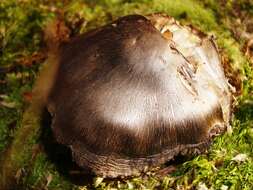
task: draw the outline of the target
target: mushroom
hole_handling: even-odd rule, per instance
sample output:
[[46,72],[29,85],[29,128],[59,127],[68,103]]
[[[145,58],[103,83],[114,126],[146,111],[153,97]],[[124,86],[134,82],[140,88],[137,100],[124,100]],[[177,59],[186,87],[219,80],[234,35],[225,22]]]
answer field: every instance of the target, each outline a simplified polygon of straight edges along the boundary
[[61,45],[58,56],[58,66],[55,80],[47,101],[47,107],[52,117],[52,130],[57,141],[71,149],[73,159],[79,166],[89,169],[98,176],[106,177],[135,176],[161,165],[179,155],[198,154],[207,149],[214,137],[224,132],[229,123],[230,116],[231,96],[228,83],[226,79],[216,46],[212,38],[207,36],[192,28],[181,25],[171,17],[158,14],[148,16],[131,15],[120,18],[112,23],[87,33],[81,35]]

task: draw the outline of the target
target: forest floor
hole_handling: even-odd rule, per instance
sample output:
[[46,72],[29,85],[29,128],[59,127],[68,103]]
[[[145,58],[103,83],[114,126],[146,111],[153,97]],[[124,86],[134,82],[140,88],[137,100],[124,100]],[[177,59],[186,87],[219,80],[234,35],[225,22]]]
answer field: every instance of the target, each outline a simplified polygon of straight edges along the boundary
[[[65,0],[61,1],[51,0],[0,0],[0,165],[0,189],[45,189],[49,190],[88,189],[180,189],[220,189],[224,190],[253,189],[253,2],[249,0],[240,0],[236,1],[228,0],[137,0]],[[147,14],[156,12],[165,13],[176,18],[183,24],[192,25],[209,35],[214,35],[219,48],[224,65],[230,65],[228,72],[231,84],[237,87],[237,93],[234,112],[231,123],[231,129],[225,134],[216,139],[207,153],[189,158],[181,158],[180,161],[171,163],[175,168],[175,172],[161,177],[149,172],[146,176],[124,179],[106,179],[85,175],[71,163],[70,158],[64,157],[68,152],[55,144],[50,138],[51,132],[46,128],[50,125],[42,120],[31,108],[32,90],[38,72],[46,61],[45,43],[43,37],[43,32],[48,23],[58,15],[61,15],[69,30],[71,37],[108,23],[117,18],[129,14]]]

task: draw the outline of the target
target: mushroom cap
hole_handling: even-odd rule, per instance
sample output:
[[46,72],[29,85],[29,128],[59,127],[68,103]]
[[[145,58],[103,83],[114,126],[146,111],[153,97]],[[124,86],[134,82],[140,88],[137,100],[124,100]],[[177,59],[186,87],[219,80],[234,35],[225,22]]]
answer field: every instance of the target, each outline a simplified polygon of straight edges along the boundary
[[62,45],[59,52],[59,65],[55,81],[48,100],[47,107],[52,116],[52,130],[57,141],[71,148],[73,158],[82,168],[88,168],[97,175],[105,177],[112,177],[137,175],[160,165],[180,154],[195,154],[201,152],[207,148],[213,137],[224,131],[229,121],[231,96],[218,53],[217,49],[212,39],[202,35],[200,36],[196,30],[182,26],[171,17],[156,14],[145,17],[138,15],[131,15],[123,17],[112,23],[77,37]]

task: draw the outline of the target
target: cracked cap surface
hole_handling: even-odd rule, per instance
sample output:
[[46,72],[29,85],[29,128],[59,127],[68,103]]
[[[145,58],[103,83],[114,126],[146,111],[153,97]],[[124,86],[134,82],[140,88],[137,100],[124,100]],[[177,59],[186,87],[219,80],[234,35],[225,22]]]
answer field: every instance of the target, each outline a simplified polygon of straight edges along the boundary
[[231,96],[218,53],[217,49],[212,39],[198,35],[189,28],[182,26],[171,17],[156,14],[145,17],[138,15],[133,15],[122,17],[113,23],[77,37],[62,45],[59,56],[59,66],[56,77],[55,83],[48,99],[48,108],[53,117],[52,128],[57,141],[71,148],[74,160],[81,166],[90,168],[95,174],[106,177],[137,175],[162,164],[171,159],[178,154],[187,154],[198,153],[206,149],[213,137],[223,132],[228,124],[230,115],[230,108]]

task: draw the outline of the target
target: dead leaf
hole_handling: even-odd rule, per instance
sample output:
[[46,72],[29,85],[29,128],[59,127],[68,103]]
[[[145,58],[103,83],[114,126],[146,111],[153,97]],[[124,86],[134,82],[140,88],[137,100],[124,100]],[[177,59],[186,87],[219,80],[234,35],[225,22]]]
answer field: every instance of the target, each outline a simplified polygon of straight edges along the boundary
[[205,183],[200,182],[197,187],[197,190],[208,190],[208,189]]
[[32,92],[25,92],[24,91],[23,96],[24,101],[29,102],[33,101],[32,100],[33,94]]
[[104,178],[100,177],[96,177],[95,179],[94,186],[95,188],[99,186],[102,182]]
[[25,56],[21,58],[17,61],[18,65],[27,66],[25,67],[30,67],[35,64],[42,63],[43,63],[46,58],[46,55],[44,53],[40,52],[35,52],[30,56]]
[[16,103],[9,100],[9,96],[4,94],[1,94],[0,97],[0,106],[1,106],[9,108],[15,108],[17,106]]
[[17,183],[18,183],[22,176],[24,172],[24,170],[25,169],[21,168],[16,172],[15,177]]
[[47,183],[46,186],[48,187],[51,182],[53,178],[52,174],[50,172],[49,175],[45,178],[47,179]]
[[229,187],[225,185],[222,185],[221,188],[221,190],[228,190]]
[[244,162],[248,159],[248,156],[245,154],[239,154],[237,155],[230,160],[235,161],[239,163]]
[[172,40],[173,36],[173,33],[168,30],[166,31],[162,34],[164,38],[168,40]]
[[1,106],[9,108],[14,108],[18,105],[14,102],[11,102],[1,101],[0,104]]

